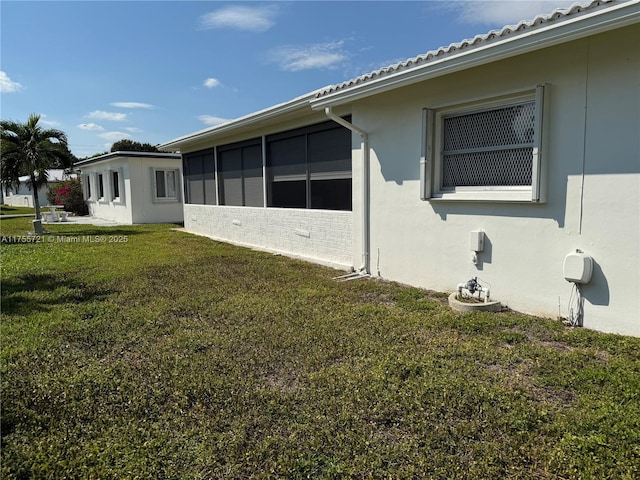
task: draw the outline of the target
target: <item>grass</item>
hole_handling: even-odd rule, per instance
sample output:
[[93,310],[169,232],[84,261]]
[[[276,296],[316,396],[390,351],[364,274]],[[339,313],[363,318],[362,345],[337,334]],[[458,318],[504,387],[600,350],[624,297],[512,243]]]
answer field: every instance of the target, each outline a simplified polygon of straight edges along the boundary
[[35,209],[31,207],[22,207],[16,206],[0,205],[0,216],[9,215],[19,215],[28,214],[35,215]]
[[[339,271],[241,248],[170,230],[170,225],[106,228],[51,224],[54,238],[102,238],[106,241],[56,242],[2,244],[2,478],[156,479],[339,478],[601,478],[632,479],[640,476],[640,339],[565,328],[561,323],[517,314],[454,313],[445,304],[447,296],[372,279],[340,283],[331,280]],[[2,235],[23,235],[31,221],[19,218],[2,220]]]

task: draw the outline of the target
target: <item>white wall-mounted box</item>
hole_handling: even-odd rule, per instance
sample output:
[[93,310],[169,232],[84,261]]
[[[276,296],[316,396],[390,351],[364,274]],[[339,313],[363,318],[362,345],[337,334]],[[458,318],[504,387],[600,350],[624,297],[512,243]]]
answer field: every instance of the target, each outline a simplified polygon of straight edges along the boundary
[[565,279],[570,282],[584,284],[589,283],[591,279],[593,268],[593,261],[591,257],[583,252],[577,251],[567,255],[564,260],[563,273]]
[[474,230],[470,232],[469,241],[470,249],[475,252],[482,252],[484,249],[484,237],[485,239],[484,231],[480,230]]

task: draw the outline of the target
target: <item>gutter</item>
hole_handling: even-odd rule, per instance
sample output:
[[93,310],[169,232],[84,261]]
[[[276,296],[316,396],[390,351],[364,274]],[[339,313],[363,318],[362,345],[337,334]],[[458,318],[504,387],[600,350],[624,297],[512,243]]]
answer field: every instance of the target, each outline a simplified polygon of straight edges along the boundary
[[362,209],[362,235],[363,239],[362,244],[362,264],[358,270],[359,275],[370,276],[370,177],[370,159],[368,135],[365,131],[351,123],[336,115],[332,110],[331,106],[327,106],[325,109],[326,116],[335,122],[355,133],[359,134],[362,140],[361,146],[362,152],[362,200],[363,204]]

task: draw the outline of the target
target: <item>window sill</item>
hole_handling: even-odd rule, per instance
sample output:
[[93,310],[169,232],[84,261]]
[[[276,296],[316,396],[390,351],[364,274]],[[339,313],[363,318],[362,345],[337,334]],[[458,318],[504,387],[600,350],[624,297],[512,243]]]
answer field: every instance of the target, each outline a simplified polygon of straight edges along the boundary
[[154,203],[181,203],[179,202],[181,201],[176,198],[154,198]]
[[519,189],[517,190],[473,190],[449,192],[439,192],[434,194],[430,201],[439,202],[449,201],[456,202],[484,202],[529,203],[539,203],[532,200],[532,189]]

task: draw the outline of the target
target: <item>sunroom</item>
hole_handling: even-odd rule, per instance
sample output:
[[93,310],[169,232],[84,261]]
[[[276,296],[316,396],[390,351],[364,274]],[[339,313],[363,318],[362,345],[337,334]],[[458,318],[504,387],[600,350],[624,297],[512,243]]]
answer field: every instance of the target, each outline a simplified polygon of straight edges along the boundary
[[350,130],[320,114],[311,111],[307,104],[300,105],[290,121],[271,126],[268,120],[275,110],[292,107],[290,103],[161,145],[163,149],[178,149],[183,155],[185,230],[221,240],[303,258],[334,266],[349,268],[353,265],[352,174],[352,135]]

